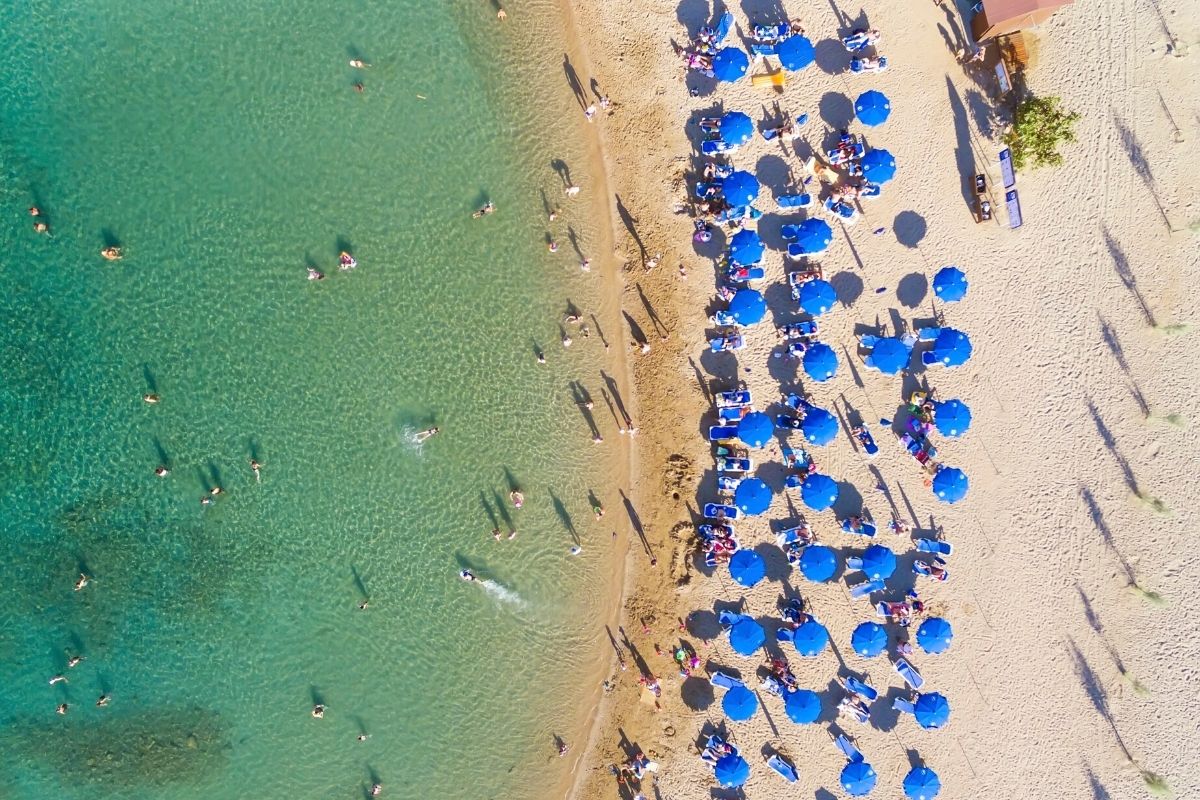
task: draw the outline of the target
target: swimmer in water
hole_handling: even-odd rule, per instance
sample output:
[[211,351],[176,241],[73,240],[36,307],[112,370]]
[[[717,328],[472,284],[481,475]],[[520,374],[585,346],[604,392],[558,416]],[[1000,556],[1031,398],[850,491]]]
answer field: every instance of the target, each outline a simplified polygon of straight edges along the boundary
[[256,482],[261,483],[261,474],[262,464],[254,458],[249,458],[249,464],[256,478]]
[[120,260],[123,256],[122,247],[113,245],[104,248],[99,252],[105,260],[113,261]]
[[155,468],[154,472],[156,476],[161,477],[165,477],[170,474],[170,470],[164,465],[160,465]]
[[322,719],[324,715],[326,708],[324,704],[317,703],[313,707],[311,713],[312,717],[318,719]]
[[102,708],[107,707],[109,703],[111,698],[106,694],[101,694],[96,702],[96,706]]
[[313,267],[308,267],[307,272],[308,280],[313,281],[319,281],[324,279],[325,277],[324,273]]
[[479,209],[473,213],[473,218],[477,219],[490,214],[494,213],[495,209],[494,202],[488,201]]
[[369,63],[359,59],[353,59],[349,61],[349,65],[354,68],[363,69],[371,67]]
[[67,664],[68,668],[72,668],[78,665],[82,661],[84,657],[80,656],[73,656],[68,659]]
[[510,493],[510,498],[515,508],[521,508],[523,505],[523,494],[519,491],[514,489]]
[[459,576],[463,581],[473,582],[478,580],[476,576],[468,570],[464,569],[460,571]]
[[339,253],[339,271],[348,271],[357,267],[357,262],[346,250]]
[[61,703],[56,708],[56,713],[60,715],[64,715],[68,712],[69,707],[67,703]]
[[374,797],[380,795],[382,791],[382,784],[378,783],[374,783],[371,787],[370,791],[370,795]]
[[49,684],[54,685],[61,682],[64,683],[68,683],[67,679],[64,675],[58,674],[49,679]]
[[160,398],[158,394],[154,393],[148,393],[143,395],[143,401],[148,404],[157,404],[160,402]]
[[418,433],[413,437],[417,443],[421,443],[440,432],[440,428],[434,427]]
[[75,582],[74,587],[75,591],[80,591],[88,585],[90,581],[89,577],[85,573],[80,573],[79,579]]

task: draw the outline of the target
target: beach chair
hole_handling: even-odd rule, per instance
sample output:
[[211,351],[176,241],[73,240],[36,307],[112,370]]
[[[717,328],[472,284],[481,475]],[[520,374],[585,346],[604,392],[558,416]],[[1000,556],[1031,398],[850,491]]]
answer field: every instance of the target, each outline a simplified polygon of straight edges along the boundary
[[869,334],[859,334],[859,344],[860,348],[869,351],[873,350],[874,348],[883,337]]
[[887,70],[888,62],[886,56],[878,56],[873,63],[873,66],[867,67],[867,62],[863,59],[855,58],[851,60],[850,67],[851,72],[855,74],[876,73]]
[[777,47],[775,43],[760,42],[750,44],[750,51],[753,56],[758,57],[775,56],[777,53]]
[[788,341],[785,348],[786,353],[789,357],[798,358],[803,357],[810,343],[806,340],[794,339]]
[[865,425],[855,426],[852,432],[855,438],[862,447],[868,458],[872,458],[878,454],[879,449],[868,429]]
[[868,184],[863,186],[858,195],[859,199],[875,199],[881,196],[882,191],[881,186],[873,184]]
[[733,327],[738,326],[738,322],[736,318],[727,311],[718,311],[710,317],[710,321],[714,326],[721,327]]
[[786,691],[786,686],[777,678],[773,675],[768,675],[761,681],[760,688],[769,693],[779,697],[783,697]]
[[794,632],[792,628],[785,626],[776,629],[776,637],[778,642],[791,643],[794,639]]
[[810,340],[816,338],[819,334],[819,326],[817,320],[807,320],[778,327],[779,332],[787,338],[804,339]]
[[748,458],[726,457],[718,457],[716,460],[716,467],[719,472],[749,472],[753,467],[753,461]]
[[916,330],[917,340],[921,342],[932,342],[936,340],[940,334],[942,329],[939,327],[929,327],[925,328],[919,328]]
[[721,610],[718,614],[718,621],[722,628],[727,629],[741,619],[744,615],[728,610]]
[[738,149],[738,146],[723,141],[719,139],[704,140],[701,144],[701,152],[705,155],[714,155],[732,153]]
[[852,695],[845,695],[838,705],[839,713],[844,713],[861,724],[867,723],[869,719],[869,708],[863,703]]
[[798,242],[793,242],[788,245],[787,252],[788,257],[794,260],[799,260],[810,255]]
[[869,598],[870,594],[877,591],[882,591],[886,586],[885,581],[880,579],[858,583],[849,587],[849,591],[852,598],[857,599]]
[[903,679],[908,686],[914,690],[919,690],[923,685],[924,681],[918,670],[903,658],[898,658],[893,664],[894,669]]
[[791,31],[790,23],[778,23],[774,24],[753,25],[751,34],[754,39],[763,42],[776,42],[788,36]]
[[717,393],[715,397],[716,404],[718,408],[739,408],[751,405],[752,401],[752,396],[750,390],[737,390]]
[[795,783],[798,779],[798,775],[794,767],[789,763],[782,759],[780,755],[776,754],[767,759],[767,764],[776,772],[785,778],[789,783]]
[[713,569],[717,567],[718,563],[716,551],[710,547],[704,551],[704,563],[706,568]]
[[710,342],[710,350],[715,353],[736,351],[742,349],[745,345],[745,339],[740,335],[736,334],[729,336],[722,336],[714,338]]
[[716,479],[718,493],[731,493],[736,491],[737,486],[741,483],[742,479],[738,477],[717,474]]
[[894,699],[892,707],[898,711],[915,715],[915,706],[911,701],[905,698],[899,697]]
[[719,19],[713,35],[713,43],[719,47],[727,36],[732,28],[734,20],[732,12],[725,12]]
[[824,206],[827,210],[836,215],[843,223],[850,224],[857,220],[858,211],[851,205],[842,201],[834,202],[832,196],[826,199]]
[[[913,573],[919,576],[928,577],[936,581],[941,582],[947,581],[950,573],[944,569],[939,575],[934,575],[928,562],[918,560],[914,560],[912,567]],[[938,565],[944,567],[945,563],[941,558],[936,558]]]
[[741,512],[736,506],[713,503],[706,503],[703,507],[703,516],[711,519],[726,520],[724,519],[735,520],[739,519]]
[[915,540],[916,551],[935,554],[942,556],[950,556],[953,550],[952,546],[949,542],[925,538]]
[[845,734],[839,734],[835,739],[835,745],[842,754],[851,762],[860,762],[865,760],[863,755],[853,740]]
[[712,198],[717,196],[721,193],[722,183],[717,183],[697,182],[695,189],[695,196],[700,199]]
[[728,690],[737,687],[745,687],[745,684],[740,680],[732,677],[720,671],[716,671],[709,678],[710,682],[715,686]]
[[[776,201],[780,209],[796,209],[805,208],[811,205],[813,201],[813,197],[807,193],[802,194],[784,195],[779,196]],[[786,238],[796,238],[795,235],[789,237],[786,233],[782,233],[783,229],[795,229],[796,225],[789,224],[781,227],[781,234]]]
[[878,691],[868,684],[852,675],[849,675],[842,679],[843,686],[847,691],[862,697],[867,703],[874,702],[878,697]]
[[731,426],[720,425],[716,426],[710,426],[708,436],[710,442],[728,441],[737,438],[737,426]]

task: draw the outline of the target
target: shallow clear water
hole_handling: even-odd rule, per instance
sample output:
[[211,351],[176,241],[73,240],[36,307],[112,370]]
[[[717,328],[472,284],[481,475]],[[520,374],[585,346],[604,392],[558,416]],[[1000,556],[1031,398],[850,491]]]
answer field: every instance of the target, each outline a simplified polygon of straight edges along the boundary
[[[505,39],[484,3],[289,2],[181,4],[96,1],[0,8],[0,326],[0,520],[3,532],[0,620],[0,796],[22,798],[358,797],[375,774],[392,797],[538,797],[558,767],[549,738],[572,718],[584,695],[571,674],[593,657],[608,529],[591,521],[589,484],[606,466],[572,402],[570,379],[599,395],[601,346],[596,335],[563,351],[557,327],[567,296],[587,310],[601,303],[595,277],[580,275],[564,229],[570,223],[586,249],[595,236],[581,213],[586,193],[557,226],[567,254],[547,255],[542,190],[554,201],[561,190],[551,158],[582,166],[559,54]],[[554,7],[526,10],[526,29],[553,41]],[[489,514],[512,515],[517,541],[493,543]],[[503,591],[458,581],[463,564],[496,581]],[[45,210],[54,238],[32,233],[29,205]],[[111,265],[97,255],[107,239],[122,243],[126,257]],[[468,216],[488,194],[501,212],[478,222]],[[526,489],[525,509],[506,505],[509,480]],[[433,423],[444,432],[418,448],[410,434]],[[338,273],[338,250],[352,249],[360,268]],[[228,492],[207,509],[198,500],[216,482]],[[568,517],[586,550],[571,559]],[[315,697],[330,707],[324,721],[308,715]],[[304,279],[309,262],[329,275],[322,283]],[[90,587],[71,591],[81,569],[95,577]],[[357,55],[375,66],[358,74],[346,62]],[[265,465],[258,485],[247,463],[253,455]],[[67,671],[65,653],[82,652],[87,660]],[[545,345],[550,364],[535,363],[533,346]],[[173,470],[164,480],[151,473],[161,460]],[[56,672],[68,672],[69,685],[47,685]],[[93,706],[101,691],[114,697],[108,709]]]

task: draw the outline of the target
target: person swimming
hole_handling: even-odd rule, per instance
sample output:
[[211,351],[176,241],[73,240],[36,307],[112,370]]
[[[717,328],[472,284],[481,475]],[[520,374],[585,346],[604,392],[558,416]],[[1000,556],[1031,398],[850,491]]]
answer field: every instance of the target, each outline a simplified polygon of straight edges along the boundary
[[459,576],[462,580],[470,582],[477,581],[478,579],[472,572],[466,569],[460,570]]
[[515,489],[510,492],[510,498],[515,508],[522,508],[524,500],[523,495],[520,491]]
[[80,573],[79,579],[75,582],[74,587],[75,591],[80,591],[88,585],[90,581],[89,577],[84,573]]
[[160,398],[158,394],[154,393],[148,393],[143,395],[143,401],[148,404],[157,404],[160,402]]
[[161,477],[165,477],[169,474],[170,470],[164,465],[160,465],[155,468],[154,472],[156,476]]
[[495,206],[493,202],[489,200],[479,209],[473,213],[473,218],[477,219],[495,212]]
[[312,717],[318,719],[323,719],[326,708],[324,704],[317,703],[313,707],[311,713]]
[[363,69],[371,67],[370,64],[360,59],[353,59],[349,61],[349,65],[354,68]]
[[307,272],[308,280],[315,281],[323,280],[325,277],[324,273],[313,267],[308,267]]
[[421,443],[440,432],[439,427],[433,427],[415,434],[414,438],[417,443]]
[[254,458],[250,458],[249,463],[250,467],[254,474],[257,482],[261,483],[261,474],[262,464]]
[[356,260],[347,251],[342,251],[339,255],[339,271],[348,271],[357,267],[358,265]]
[[123,256],[123,249],[119,246],[114,245],[110,246],[107,246],[100,251],[100,255],[107,260],[113,261],[120,260]]

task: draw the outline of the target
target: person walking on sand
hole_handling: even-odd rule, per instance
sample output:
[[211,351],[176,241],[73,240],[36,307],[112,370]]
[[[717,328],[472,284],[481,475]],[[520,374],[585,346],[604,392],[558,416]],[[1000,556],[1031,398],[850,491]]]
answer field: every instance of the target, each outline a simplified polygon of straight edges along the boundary
[[580,265],[582,271],[586,272],[590,271],[590,259],[586,258],[582,258]]
[[585,116],[588,122],[592,122],[597,112],[597,108],[595,104],[591,104],[584,110]]

